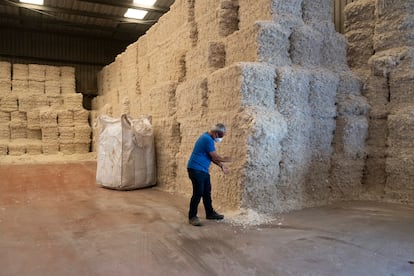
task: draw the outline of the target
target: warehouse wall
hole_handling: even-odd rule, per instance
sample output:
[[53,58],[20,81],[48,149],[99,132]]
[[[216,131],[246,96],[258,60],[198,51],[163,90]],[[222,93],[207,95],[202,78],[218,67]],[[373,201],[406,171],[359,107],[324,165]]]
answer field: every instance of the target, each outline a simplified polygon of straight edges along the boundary
[[27,31],[19,29],[12,29],[2,28],[0,32],[0,61],[7,61],[12,63],[31,64],[38,64],[58,66],[68,66],[75,67],[76,71],[76,81],[77,91],[85,94],[84,103],[85,108],[91,108],[91,99],[97,95],[97,86],[96,75],[103,67],[113,61],[114,57],[119,53],[123,51],[129,43],[124,41],[113,41],[96,38],[67,36],[63,34],[43,33],[35,31]]
[[368,99],[371,106],[369,114],[368,157],[365,168],[364,185],[369,197],[383,198],[414,202],[414,180],[413,167],[414,161],[412,137],[414,115],[414,2],[409,0],[397,0],[393,1],[379,0],[359,0],[348,5],[345,10],[346,18],[345,30],[349,43],[348,55],[349,63],[364,82],[364,94]]
[[214,123],[223,122],[228,127],[228,134],[218,149],[221,154],[233,156],[234,162],[230,165],[232,173],[225,177],[214,165],[212,169],[213,193],[216,206],[231,208],[248,207],[264,212],[282,211],[328,203],[332,199],[351,199],[360,193],[365,153],[364,144],[367,128],[367,102],[360,94],[361,83],[346,65],[346,40],[335,31],[333,22],[333,2],[329,0],[296,0],[287,2],[283,0],[237,1],[213,0],[203,1],[175,1],[170,11],[141,38],[100,72],[98,80],[99,97],[93,101],[95,119],[100,113],[118,117],[123,113],[129,113],[134,117],[144,114],[151,115],[156,139],[158,186],[165,190],[190,195],[191,185],[186,172],[186,164],[196,138]]

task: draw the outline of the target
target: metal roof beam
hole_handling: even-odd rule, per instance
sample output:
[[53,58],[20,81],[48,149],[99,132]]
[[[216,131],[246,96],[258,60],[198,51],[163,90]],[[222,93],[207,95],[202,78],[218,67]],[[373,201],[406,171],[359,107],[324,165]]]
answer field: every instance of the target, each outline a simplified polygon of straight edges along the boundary
[[169,8],[165,8],[154,6],[147,6],[131,3],[130,1],[126,1],[118,0],[120,1],[102,0],[79,0],[77,1],[92,3],[106,5],[118,7],[127,8],[140,9],[145,10],[151,12],[165,13],[169,11]]
[[45,12],[49,12],[67,14],[104,19],[119,22],[123,22],[141,24],[151,25],[155,23],[155,20],[144,20],[134,19],[123,17],[103,14],[97,13],[78,10],[69,9],[53,7],[42,5],[37,5],[21,3],[16,2],[8,0],[0,0],[0,4],[19,7],[20,8],[27,8],[25,9],[40,11]]

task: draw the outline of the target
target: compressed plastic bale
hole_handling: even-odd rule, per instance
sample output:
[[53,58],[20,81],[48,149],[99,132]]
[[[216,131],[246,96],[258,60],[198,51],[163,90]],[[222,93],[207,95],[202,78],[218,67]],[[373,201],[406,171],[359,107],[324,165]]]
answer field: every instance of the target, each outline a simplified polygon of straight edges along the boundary
[[389,83],[390,87],[390,99],[391,105],[398,106],[402,104],[406,105],[407,104],[414,104],[414,65],[411,69],[399,70],[394,71],[390,73]]
[[349,94],[349,95],[340,97],[339,96],[337,105],[338,109],[338,115],[342,116],[353,115],[359,115],[364,116],[368,114],[369,106],[369,105],[365,97]]
[[103,127],[99,136],[98,154],[96,182],[104,187],[115,189],[126,190],[135,189],[155,185],[156,176],[155,171],[155,154],[154,139],[152,127],[148,119],[134,120],[124,115],[119,119],[115,119],[108,117],[100,117],[101,123]]
[[335,146],[338,150],[338,146],[342,148],[342,152],[346,158],[357,159],[366,157],[365,139],[366,140],[368,129],[368,122],[365,116],[339,116],[337,119],[337,126],[336,131]]
[[288,15],[302,18],[302,1],[304,0],[292,0],[288,2],[284,0],[274,0],[272,1],[271,2],[271,8],[274,14],[279,15]]
[[311,123],[312,127],[310,131],[310,143],[312,158],[312,160],[317,161],[329,160],[332,155],[333,151],[332,143],[334,138],[334,134],[336,126],[336,122],[334,118],[313,118]]
[[[280,22],[266,22],[258,21],[252,26],[234,33],[227,37],[226,64],[231,64],[235,62],[266,62],[276,66],[290,65],[291,61],[289,53],[290,45],[289,38],[291,34],[291,30],[295,23],[289,21],[285,22],[280,20]],[[244,44],[239,42],[242,41],[251,41],[254,43]]]
[[294,29],[290,37],[291,46],[290,49],[291,58],[293,63],[306,67],[314,67],[320,65],[322,56],[323,42],[323,37],[320,33],[309,26],[304,25],[296,29]]
[[312,77],[311,72],[303,69],[299,69],[291,67],[282,67],[277,69],[277,78],[276,80],[277,86],[275,98],[277,109],[282,115],[286,115],[299,113],[303,113],[306,115],[310,115],[309,98],[310,88],[310,84]]
[[309,105],[312,113],[312,116],[318,118],[332,118],[336,116],[336,93],[338,88],[339,82],[339,76],[336,74],[329,71],[321,70],[314,70],[312,74],[310,82]]
[[302,10],[302,15],[304,22],[308,24],[313,23],[317,23],[323,21],[328,21],[332,20],[333,12],[333,1],[329,0],[303,0],[301,4]]
[[347,66],[347,62],[346,55],[347,51],[346,49],[347,43],[345,37],[335,31],[333,23],[328,21],[324,21],[314,26],[315,30],[317,30],[323,37],[323,43],[321,65],[331,70],[336,71],[340,71],[344,70]]

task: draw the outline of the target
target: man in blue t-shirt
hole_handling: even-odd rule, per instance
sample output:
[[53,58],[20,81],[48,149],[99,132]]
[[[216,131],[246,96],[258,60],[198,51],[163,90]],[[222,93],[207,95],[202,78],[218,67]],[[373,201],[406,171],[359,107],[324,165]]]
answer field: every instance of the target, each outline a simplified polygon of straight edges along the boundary
[[197,208],[202,197],[207,219],[212,219],[219,220],[224,218],[224,216],[216,212],[212,206],[211,193],[211,186],[209,170],[210,164],[212,162],[219,166],[226,175],[229,171],[228,168],[222,164],[225,162],[231,162],[231,157],[220,157],[216,152],[214,142],[220,143],[226,132],[226,127],[220,123],[212,127],[209,131],[202,134],[195,143],[193,151],[188,162],[187,168],[189,177],[191,179],[193,190],[188,217],[189,217],[189,223],[195,226],[201,226],[202,224],[200,220],[197,216]]

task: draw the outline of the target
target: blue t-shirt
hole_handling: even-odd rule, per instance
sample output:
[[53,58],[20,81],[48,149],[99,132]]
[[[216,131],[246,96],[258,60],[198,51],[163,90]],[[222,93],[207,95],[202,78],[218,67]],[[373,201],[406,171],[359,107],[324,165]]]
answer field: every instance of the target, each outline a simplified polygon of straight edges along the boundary
[[216,151],[213,138],[206,132],[200,136],[196,142],[192,153],[188,162],[187,168],[193,169],[201,171],[208,173],[211,162],[211,158],[208,152],[212,152]]

